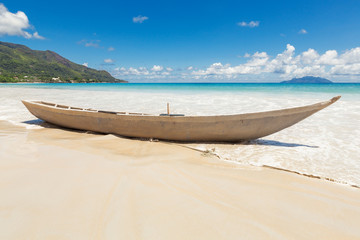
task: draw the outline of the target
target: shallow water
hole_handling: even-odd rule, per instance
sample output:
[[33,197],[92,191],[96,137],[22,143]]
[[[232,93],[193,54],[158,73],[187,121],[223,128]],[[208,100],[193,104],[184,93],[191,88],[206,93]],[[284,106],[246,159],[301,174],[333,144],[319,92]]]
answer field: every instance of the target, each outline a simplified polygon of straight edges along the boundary
[[271,166],[298,172],[332,179],[336,181],[349,184],[360,185],[360,84],[307,84],[303,85],[295,84],[288,85],[284,84],[0,84],[0,119],[10,121],[17,124],[25,124],[28,128],[40,126],[23,123],[36,118],[30,114],[22,104],[21,99],[49,101],[73,106],[86,107],[109,110],[152,113],[157,114],[166,112],[166,103],[170,102],[171,113],[182,113],[188,115],[210,115],[229,114],[264,111],[305,105],[327,100],[337,95],[342,95],[341,99],[333,105],[319,112],[307,119],[291,127],[280,132],[246,144],[190,144],[196,148],[212,150],[223,160],[234,161],[242,165]]

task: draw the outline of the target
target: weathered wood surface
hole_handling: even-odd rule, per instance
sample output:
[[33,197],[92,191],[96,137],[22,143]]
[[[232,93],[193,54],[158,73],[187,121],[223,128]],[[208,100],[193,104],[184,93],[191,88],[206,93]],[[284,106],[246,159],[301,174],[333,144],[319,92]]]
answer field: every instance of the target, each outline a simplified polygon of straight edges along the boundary
[[337,101],[341,96],[337,96],[328,101],[318,103],[306,106],[265,112],[231,115],[207,116],[159,116],[144,114],[113,112],[71,107],[38,101],[23,101],[23,103],[33,115],[47,122],[64,127],[75,129],[86,130],[103,133],[110,133],[128,137],[148,138],[192,142],[196,141],[209,142],[234,142],[259,138],[269,135],[291,126]]

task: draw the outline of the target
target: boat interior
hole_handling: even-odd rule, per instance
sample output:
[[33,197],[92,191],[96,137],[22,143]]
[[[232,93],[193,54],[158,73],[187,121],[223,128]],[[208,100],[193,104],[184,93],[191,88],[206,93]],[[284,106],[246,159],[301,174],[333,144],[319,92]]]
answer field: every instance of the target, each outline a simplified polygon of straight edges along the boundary
[[[98,110],[90,108],[84,108],[74,107],[58,104],[51,103],[42,101],[33,101],[36,103],[53,107],[58,108],[70,110],[86,111],[93,112],[105,113],[109,114],[124,115],[151,116],[155,116],[151,114],[140,113],[126,112],[118,112],[112,111]],[[183,114],[160,114],[160,116],[186,116]]]
[[53,107],[58,108],[71,110],[86,111],[104,113],[110,114],[125,115],[147,115],[151,116],[151,114],[138,113],[126,112],[118,112],[112,111],[98,110],[90,108],[84,108],[74,107],[58,104],[51,103],[42,101],[33,101],[36,103]]

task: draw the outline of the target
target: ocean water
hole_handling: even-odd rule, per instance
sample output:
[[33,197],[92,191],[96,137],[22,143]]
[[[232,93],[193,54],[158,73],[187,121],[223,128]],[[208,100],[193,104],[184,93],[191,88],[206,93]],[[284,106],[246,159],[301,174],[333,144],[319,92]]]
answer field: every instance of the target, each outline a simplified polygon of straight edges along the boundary
[[172,113],[182,113],[186,115],[209,115],[232,114],[265,111],[306,105],[327,100],[338,95],[343,96],[338,102],[295,125],[272,135],[246,143],[232,144],[189,144],[189,146],[204,150],[210,150],[219,156],[221,160],[232,161],[245,166],[271,166],[310,175],[318,176],[325,179],[331,179],[336,182],[360,186],[360,84],[280,84],[270,83],[266,84],[250,83],[207,83],[191,84],[187,83],[155,84],[101,84],[0,84],[0,120],[5,120],[31,128],[40,126],[25,123],[36,118],[30,114],[22,104],[20,99],[49,101],[73,106],[94,108],[108,110],[139,112],[159,114],[166,112],[166,103],[170,103],[170,109]]

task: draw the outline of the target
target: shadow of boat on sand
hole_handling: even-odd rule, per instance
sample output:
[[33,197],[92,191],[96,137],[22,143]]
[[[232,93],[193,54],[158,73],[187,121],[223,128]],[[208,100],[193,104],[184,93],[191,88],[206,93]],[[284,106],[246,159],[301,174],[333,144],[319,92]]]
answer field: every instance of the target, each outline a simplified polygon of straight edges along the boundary
[[259,145],[268,146],[285,147],[302,147],[315,148],[319,148],[319,146],[315,146],[303,144],[293,143],[289,143],[272,140],[261,139],[257,139],[255,140],[249,141],[241,144],[244,145]]
[[[242,141],[234,143],[224,142],[182,142],[161,140],[160,141],[166,142],[183,144],[194,143],[211,144],[232,145],[254,145],[267,146],[282,147],[286,147],[291,148],[296,147],[319,148],[318,146],[314,146],[303,144],[293,143],[289,143],[272,140],[262,139],[257,139],[253,140],[247,141]],[[40,119],[33,119],[35,120],[31,120],[22,122],[23,123],[33,125],[37,125],[46,128],[61,129],[67,131],[82,133],[92,134],[99,135],[107,135],[105,134],[96,132],[74,129],[66,128],[49,123],[44,121]],[[138,140],[147,141],[159,141],[160,140],[154,139],[136,138],[135,138],[117,135],[115,134],[111,134],[113,135],[122,138]]]

